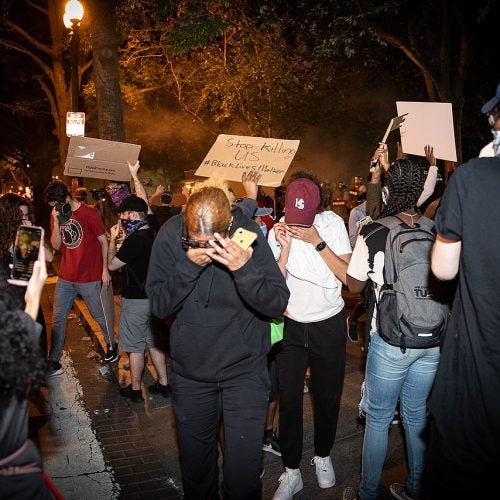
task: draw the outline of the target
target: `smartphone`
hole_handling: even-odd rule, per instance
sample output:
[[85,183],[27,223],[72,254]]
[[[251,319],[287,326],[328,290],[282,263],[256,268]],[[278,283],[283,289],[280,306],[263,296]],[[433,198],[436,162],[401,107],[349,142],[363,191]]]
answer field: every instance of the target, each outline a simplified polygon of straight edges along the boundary
[[28,226],[20,225],[17,231],[14,248],[13,259],[13,266],[11,272],[11,283],[26,285],[32,275],[34,263],[38,260],[40,247],[44,244],[44,228],[37,226]]
[[244,250],[248,249],[257,238],[257,234],[254,232],[241,227],[235,230],[231,238],[232,242],[233,241]]

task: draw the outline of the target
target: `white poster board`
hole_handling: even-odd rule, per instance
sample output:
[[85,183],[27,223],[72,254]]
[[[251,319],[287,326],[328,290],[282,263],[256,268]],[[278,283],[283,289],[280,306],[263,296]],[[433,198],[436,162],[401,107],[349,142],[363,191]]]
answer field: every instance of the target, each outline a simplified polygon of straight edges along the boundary
[[258,137],[240,136],[220,134],[197,170],[194,175],[207,177],[214,176],[222,177],[227,180],[240,182],[244,171],[255,171],[261,173],[260,185],[275,187],[279,186],[297,151],[300,141]]
[[64,175],[72,177],[82,177],[102,179],[117,181],[129,182],[131,177],[127,161],[134,165],[138,158],[141,147],[140,145],[119,142],[87,137],[71,137],[65,166]]
[[424,149],[425,145],[430,145],[434,148],[433,152],[435,157],[439,159],[453,161],[457,161],[452,109],[451,103],[417,102],[396,102],[397,110],[399,115],[407,114],[406,118],[400,127],[401,141],[402,148],[404,153],[425,156]]

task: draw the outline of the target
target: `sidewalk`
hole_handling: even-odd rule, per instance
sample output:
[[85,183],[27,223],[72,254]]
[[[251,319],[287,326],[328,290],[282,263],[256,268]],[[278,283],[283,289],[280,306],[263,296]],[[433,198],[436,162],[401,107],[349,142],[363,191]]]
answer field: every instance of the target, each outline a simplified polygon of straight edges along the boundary
[[[116,498],[133,499],[182,498],[181,476],[175,430],[175,421],[170,400],[157,395],[146,397],[148,389],[143,389],[145,404],[132,403],[118,395],[118,388],[130,383],[125,356],[117,363],[107,364],[103,362],[106,346],[100,329],[90,316],[83,301],[77,300],[75,314],[69,320],[63,362],[66,376],[73,370],[81,389],[80,401],[87,417],[70,426],[69,437],[79,439],[83,430],[92,430],[97,446],[84,444],[76,451],[66,443],[66,437],[57,441],[44,439],[42,435],[51,433],[58,425],[56,417],[60,408],[55,401],[55,388],[64,385],[61,377],[53,377],[49,383],[49,396],[54,412],[38,430],[38,443],[45,458],[50,456],[50,475],[67,499],[88,499],[96,500]],[[357,420],[360,386],[363,379],[364,355],[359,344],[347,343],[347,366],[336,440],[331,456],[335,469],[338,484],[333,488],[324,490],[318,487],[313,467],[309,463],[314,454],[313,439],[312,404],[310,394],[304,394],[304,443],[301,469],[305,487],[293,499],[321,499],[340,500],[345,486],[357,486],[359,481],[361,449],[364,427]],[[406,474],[403,442],[398,428],[394,427],[390,432],[389,447],[379,498],[385,500],[392,498],[387,489],[393,481],[404,481]],[[269,453],[263,453],[264,476],[263,481],[263,500],[270,500],[278,484],[278,479],[283,471],[282,458]],[[42,303],[49,330],[52,322],[52,306],[54,283],[48,283]],[[79,461],[92,465],[92,472],[70,471],[67,463]],[[154,381],[154,368],[149,364],[143,382],[145,387]],[[352,308],[357,298],[346,292],[345,300],[348,308]],[[91,456],[83,458],[84,449],[91,450]],[[115,297],[119,314],[119,296]]]

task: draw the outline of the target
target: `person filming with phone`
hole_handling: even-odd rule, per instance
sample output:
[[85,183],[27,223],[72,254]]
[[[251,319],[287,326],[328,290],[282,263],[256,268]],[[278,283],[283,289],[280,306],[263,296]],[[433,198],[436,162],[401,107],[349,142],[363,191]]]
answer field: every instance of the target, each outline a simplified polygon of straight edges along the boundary
[[262,453],[262,435],[265,423],[270,385],[267,366],[267,354],[270,348],[270,334],[269,319],[280,316],[286,308],[290,292],[260,229],[238,206],[231,208],[227,186],[221,183],[219,187],[205,185],[193,188],[184,212],[169,219],[160,229],[153,245],[146,287],[153,314],[161,318],[176,315],[171,328],[171,351],[172,369],[170,377],[181,459],[184,494],[185,500],[219,499],[217,433],[221,415],[224,425],[223,493],[226,498],[260,499],[262,486],[260,476]]

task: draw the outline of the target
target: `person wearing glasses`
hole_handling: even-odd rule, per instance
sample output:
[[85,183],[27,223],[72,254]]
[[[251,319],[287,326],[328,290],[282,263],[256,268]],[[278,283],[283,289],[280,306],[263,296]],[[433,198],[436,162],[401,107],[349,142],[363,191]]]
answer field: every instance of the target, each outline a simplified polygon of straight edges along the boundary
[[[227,186],[221,183],[220,187],[207,185],[193,188],[184,212],[169,219],[160,229],[153,245],[146,286],[153,314],[161,318],[175,316],[171,329],[171,366],[170,383],[177,426],[185,500],[219,499],[217,432],[221,416],[224,426],[223,495],[228,498],[261,498],[262,486],[260,476],[262,453],[262,435],[265,423],[270,385],[267,364],[267,354],[270,349],[270,318],[279,317],[287,306],[289,291],[265,238],[257,224],[237,205],[231,208]],[[230,238],[240,227],[257,234],[254,243],[245,250]]]

